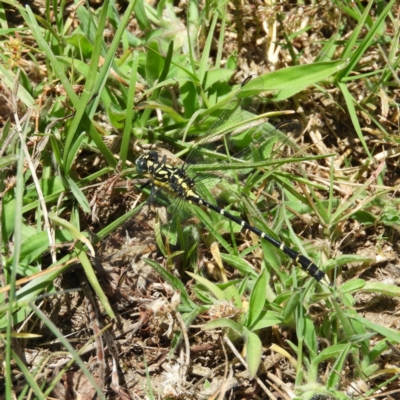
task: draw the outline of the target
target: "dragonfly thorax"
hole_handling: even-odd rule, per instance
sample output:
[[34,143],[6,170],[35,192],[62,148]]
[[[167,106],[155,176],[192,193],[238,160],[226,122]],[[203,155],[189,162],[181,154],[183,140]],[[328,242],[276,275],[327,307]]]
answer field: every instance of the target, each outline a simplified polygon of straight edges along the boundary
[[162,187],[177,196],[186,199],[190,196],[196,195],[192,189],[193,189],[195,185],[193,178],[189,177],[184,169],[172,166],[166,163],[166,159],[165,155],[159,162],[159,154],[155,151],[151,150],[148,154],[139,157],[136,162],[136,169],[138,173],[147,176],[152,182],[156,186]]

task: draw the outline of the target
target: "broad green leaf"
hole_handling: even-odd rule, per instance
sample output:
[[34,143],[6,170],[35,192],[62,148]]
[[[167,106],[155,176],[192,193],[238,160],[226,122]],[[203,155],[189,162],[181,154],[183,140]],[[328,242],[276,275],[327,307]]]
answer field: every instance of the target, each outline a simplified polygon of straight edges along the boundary
[[146,62],[146,78],[149,84],[152,85],[159,79],[164,65],[164,59],[160,53],[159,45],[158,41],[153,40],[148,44],[148,48]]
[[285,68],[254,78],[244,85],[238,96],[241,98],[255,96],[267,91],[282,91],[276,97],[277,101],[290,97],[311,85],[328,78],[336,73],[346,66],[347,62],[341,60],[334,61],[315,63]]
[[287,303],[284,308],[283,313],[283,320],[286,322],[290,321],[293,317],[294,312],[295,310],[298,306],[300,302],[301,297],[301,293],[298,289],[296,292],[295,290]]
[[251,330],[253,326],[257,321],[265,305],[266,297],[266,288],[267,284],[266,275],[266,270],[264,269],[257,280],[251,294],[247,321],[246,324]]
[[366,292],[375,293],[379,293],[385,296],[396,297],[400,297],[400,290],[399,286],[380,282],[374,282],[370,281],[365,283],[361,290]]
[[246,359],[249,372],[251,378],[255,377],[257,373],[261,361],[261,357],[263,352],[261,340],[259,338],[256,334],[252,332],[248,332],[247,336],[246,347]]
[[89,41],[87,36],[79,31],[80,30],[76,30],[70,37],[66,38],[66,42],[72,45],[81,53],[82,53],[85,58],[90,58],[90,56],[93,50],[93,44]]
[[[9,68],[4,67],[3,63],[0,63],[0,74],[2,77],[2,82],[11,90],[13,90],[16,76]],[[18,86],[17,98],[22,101],[25,106],[31,108],[35,103],[35,101],[26,89],[21,85]]]
[[364,263],[366,263],[374,261],[374,259],[370,257],[363,256],[354,254],[346,254],[332,258],[326,262],[324,266],[326,271],[328,271],[337,266],[339,266],[355,262],[360,263],[366,262]]
[[37,233],[26,239],[24,241],[22,244],[19,262],[22,264],[30,264],[33,260],[37,259],[40,255],[48,250],[49,246],[49,242],[48,233],[44,231]]
[[0,169],[2,169],[7,167],[10,165],[14,164],[17,160],[18,159],[17,155],[12,154],[10,155],[3,155],[0,159]]
[[254,331],[262,329],[276,325],[279,325],[283,323],[283,319],[279,313],[276,313],[272,311],[267,311],[264,315],[264,313],[261,314],[261,318],[252,326],[252,331]]
[[204,86],[204,90],[208,90],[212,85],[218,82],[228,82],[229,80],[235,72],[236,71],[232,70],[224,68],[225,69],[218,69],[216,70],[214,69],[207,71],[205,78]]
[[347,352],[351,349],[349,344],[337,344],[339,345],[334,345],[324,349],[312,360],[313,365],[317,365],[331,358],[335,358],[338,355],[342,353],[346,350]]
[[361,289],[366,285],[366,281],[362,279],[355,279],[348,281],[341,286],[340,288],[341,292],[345,293],[349,293],[360,290]]
[[311,358],[317,354],[317,339],[315,327],[314,323],[308,315],[302,317],[305,323],[304,336],[304,341],[308,348],[310,352],[310,358]]
[[185,118],[189,118],[199,109],[198,94],[195,85],[191,81],[187,81],[180,84],[180,89],[181,97],[184,107],[184,114]]

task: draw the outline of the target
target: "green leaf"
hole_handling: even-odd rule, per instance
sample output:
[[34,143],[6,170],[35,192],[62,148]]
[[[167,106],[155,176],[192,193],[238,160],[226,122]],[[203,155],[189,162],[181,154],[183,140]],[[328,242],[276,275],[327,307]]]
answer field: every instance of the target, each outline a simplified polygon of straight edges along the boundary
[[[355,311],[350,309],[346,310],[342,309],[336,302],[332,302],[333,306],[342,325],[345,336],[349,338],[358,335],[365,335],[366,331],[364,325],[355,321],[350,320],[356,313]],[[360,344],[361,353],[367,356],[369,349],[369,342],[370,342],[368,338],[366,338],[365,341]],[[354,353],[355,360],[358,362],[358,357]]]
[[39,385],[37,379],[34,375],[29,369],[26,365],[26,361],[25,360],[21,360],[19,356],[20,352],[14,352],[14,350],[12,350],[12,355],[13,359],[16,363],[19,369],[22,373],[24,377],[24,379],[29,386],[31,392],[35,394],[37,399],[40,400],[45,400],[46,396],[43,394],[42,389]]
[[225,300],[225,293],[214,284],[205,278],[202,277],[196,274],[186,271],[186,273],[198,282],[205,286],[218,300]]
[[333,61],[316,63],[285,68],[263,75],[249,81],[242,89],[239,94],[240,98],[250,97],[268,91],[282,91],[275,96],[276,100],[281,100],[290,97],[311,85],[326,79],[339,71],[348,64],[344,61],[340,60],[338,61]]
[[162,104],[157,101],[153,101],[149,100],[150,101],[143,102],[141,103],[141,107],[151,110],[159,110],[163,112],[173,119],[176,123],[182,123],[182,124],[187,122],[185,118],[184,118],[177,112],[172,107]]
[[1,203],[2,207],[1,219],[2,223],[0,228],[2,229],[2,244],[5,244],[11,236],[14,231],[15,225],[15,211],[16,203],[15,194],[15,190],[16,189],[12,188],[5,193],[3,199]]
[[295,310],[298,306],[300,302],[301,297],[301,293],[299,290],[295,291],[294,292],[285,306],[282,313],[283,319],[286,323],[290,321],[291,320]]
[[252,332],[247,332],[246,351],[246,359],[249,372],[251,378],[254,378],[256,376],[261,360],[262,352],[263,352],[261,340],[259,338],[256,334]]
[[146,60],[146,78],[149,85],[153,85],[160,77],[164,64],[164,58],[160,55],[159,42],[154,40],[148,44],[148,50]]
[[375,39],[378,31],[380,30],[385,19],[390,12],[396,0],[393,0],[387,4],[385,8],[376,19],[372,27],[367,30],[367,34],[363,38],[351,56],[350,55],[361,33],[361,31],[365,29],[365,21],[370,15],[369,13],[372,6],[375,2],[370,0],[363,14],[349,39],[345,42],[346,44],[342,57],[346,59],[350,57],[349,63],[338,75],[338,79],[341,80],[346,77],[355,70],[356,66],[360,60],[365,54]]
[[76,49],[86,58],[90,58],[91,54],[93,50],[93,44],[89,41],[87,36],[79,31],[80,30],[76,30],[69,38],[66,38],[66,42],[77,48]]
[[332,367],[332,370],[328,378],[327,382],[327,386],[330,390],[334,388],[338,385],[342,378],[341,373],[342,375],[342,370],[344,369],[345,365],[349,352],[351,344],[349,343],[345,345],[344,346],[338,357]]
[[[35,301],[40,293],[44,290],[52,286],[53,281],[62,273],[69,268],[70,263],[66,262],[70,259],[70,256],[63,258],[55,264],[50,266],[48,269],[21,288],[16,292],[16,296],[18,302],[14,307],[18,307],[25,304],[30,301]],[[15,324],[23,322],[26,318],[27,313],[26,308],[23,308],[13,314],[13,321]],[[4,330],[7,325],[8,317],[6,316],[0,319],[0,330]],[[8,307],[8,304],[4,303],[0,303],[0,312],[4,313]]]
[[212,330],[224,328],[228,328],[231,329],[236,332],[242,336],[244,335],[244,331],[243,327],[234,321],[233,321],[229,319],[220,318],[222,319],[217,319],[209,322],[205,324],[202,328],[202,330]]
[[[16,78],[15,74],[8,68],[4,67],[3,63],[0,63],[0,74],[2,77],[2,82],[11,90],[13,90]],[[27,107],[33,107],[35,101],[27,90],[21,85],[18,86],[17,98]]]
[[[385,296],[396,297],[400,297],[400,290],[399,286],[380,282],[375,282],[369,281],[363,286],[361,290],[365,292],[375,293],[379,293]],[[341,289],[342,291],[342,286]]]
[[173,56],[174,46],[174,42],[172,39],[169,43],[167,53],[165,57],[164,58],[163,68],[160,75],[159,79],[161,82],[165,80],[167,78],[171,65],[172,58]]
[[310,352],[311,352],[310,357],[311,358],[317,354],[317,342],[316,335],[315,326],[313,322],[309,316],[304,316],[303,319],[305,324],[304,335],[304,341],[306,344]]
[[214,39],[214,32],[219,15],[217,14],[219,13],[215,13],[210,27],[208,29],[208,33],[206,41],[201,53],[201,59],[199,65],[198,71],[198,75],[200,82],[204,82],[205,75],[209,67],[209,62],[210,54],[212,43]]
[[76,227],[69,222],[64,219],[59,217],[53,212],[49,213],[49,218],[56,224],[62,227],[68,231],[73,237],[86,245],[91,252],[91,253],[93,257],[95,256],[95,252],[91,243],[89,239],[82,234]]
[[268,311],[266,312],[261,314],[261,318],[252,326],[252,331],[263,329],[269,327],[276,325],[279,325],[283,323],[283,319],[279,314],[272,311]]
[[82,208],[84,212],[89,213],[91,212],[89,203],[85,196],[76,183],[72,179],[68,177],[67,179],[74,197],[75,197]]
[[[55,176],[48,178],[50,179],[42,179],[41,182],[41,186],[43,193],[44,196],[49,196],[58,193],[58,194],[66,190],[65,186],[64,186],[62,177],[58,175],[59,176]],[[28,191],[28,196],[25,196],[24,199],[27,203],[32,198],[36,200],[37,198],[37,193],[36,189],[32,184],[32,188],[31,186]],[[31,190],[35,193],[35,197],[30,197],[29,195]]]
[[333,268],[339,266],[349,264],[354,262],[357,263],[369,263],[375,261],[372,257],[368,257],[354,254],[345,254],[340,256],[332,258],[325,263],[324,267],[325,271],[329,271]]
[[[22,10],[20,10],[33,35],[40,50],[42,51],[54,70],[56,75],[61,82],[60,82],[73,104],[77,104],[79,100],[73,88],[62,67],[58,61],[50,46],[48,44],[43,35],[42,31],[37,22],[35,16],[29,6],[27,6],[27,13]],[[83,9],[83,7],[79,7],[78,10]]]
[[380,341],[374,346],[370,352],[369,358],[371,362],[373,361],[389,348],[389,345],[387,340],[385,337],[385,339]]
[[209,231],[216,239],[225,249],[227,251],[232,254],[234,251],[232,247],[222,236],[215,228],[215,224],[211,221],[210,216],[205,213],[200,207],[194,206],[190,208],[195,216],[196,215]]
[[71,166],[81,147],[82,142],[87,138],[85,131],[78,136],[75,136],[75,140],[71,146],[69,151],[68,156],[65,160],[64,169],[65,167],[65,172],[68,176],[70,174]]
[[364,210],[360,210],[353,214],[352,217],[359,222],[367,226],[374,224],[377,221],[377,217],[371,213]]
[[55,159],[60,168],[63,168],[63,160],[62,156],[64,149],[64,147],[61,141],[57,140],[54,135],[50,135],[50,141],[52,149],[54,159]]
[[231,70],[226,68],[224,69],[214,69],[207,71],[204,82],[203,87],[205,91],[207,90],[213,85],[218,82],[228,82],[229,80],[235,72],[235,70]]
[[245,325],[251,330],[254,323],[255,324],[259,317],[265,305],[266,297],[266,285],[267,287],[266,271],[264,268],[256,282],[251,294],[247,320]]
[[19,263],[23,264],[30,264],[34,260],[41,256],[41,254],[47,251],[49,247],[49,240],[47,232],[43,231],[44,232],[39,232],[35,234],[24,240],[21,247],[21,251]]
[[356,109],[357,101],[350,92],[345,83],[338,82],[339,89],[341,90],[345,101],[347,106],[348,113],[351,119],[354,128],[360,140],[367,155],[372,158],[366,142],[361,128],[360,123]]
[[339,354],[343,353],[345,351],[349,352],[350,348],[350,344],[346,344],[340,344],[334,345],[324,349],[312,360],[312,364],[317,366],[321,363],[327,360],[335,357]]
[[353,315],[349,315],[349,318],[353,319],[353,320],[358,322],[369,329],[373,330],[374,331],[387,338],[387,339],[396,343],[400,343],[400,333],[396,330],[387,328],[369,321],[366,319],[358,315],[354,314]]
[[229,285],[225,290],[225,299],[233,301],[234,304],[236,308],[240,310],[243,309],[243,305],[242,301],[241,296],[236,286],[232,285]]
[[77,242],[74,248],[74,252],[77,256],[85,272],[87,278],[91,286],[95,292],[98,297],[108,316],[112,319],[116,318],[113,310],[97,278],[97,276],[89,259],[87,255],[87,251],[82,244],[83,243]]
[[17,155],[12,154],[10,155],[3,155],[0,159],[0,169],[2,169],[7,167],[10,165],[14,164],[17,160],[18,159]]
[[184,107],[184,114],[185,118],[189,118],[199,109],[198,96],[196,88],[194,84],[189,81],[187,81],[180,84],[180,89],[181,97]]
[[241,258],[238,256],[229,254],[221,253],[221,257],[223,261],[227,263],[236,269],[244,275],[248,275],[252,277],[253,278],[257,278],[258,276],[252,265],[245,260]]
[[355,280],[351,280],[345,283],[340,287],[340,291],[344,293],[349,293],[360,290],[361,289],[365,286],[366,282],[365,280],[361,279],[353,279]]
[[142,31],[143,30],[144,31],[152,29],[152,27],[146,13],[143,0],[138,0],[132,3],[136,4],[135,5],[134,7],[135,17]]
[[163,279],[171,284],[174,289],[180,291],[181,298],[186,304],[188,306],[192,309],[196,309],[197,308],[196,304],[192,301],[188,295],[184,285],[183,285],[182,281],[167,271],[159,264],[151,259],[143,258],[143,260],[153,268]]

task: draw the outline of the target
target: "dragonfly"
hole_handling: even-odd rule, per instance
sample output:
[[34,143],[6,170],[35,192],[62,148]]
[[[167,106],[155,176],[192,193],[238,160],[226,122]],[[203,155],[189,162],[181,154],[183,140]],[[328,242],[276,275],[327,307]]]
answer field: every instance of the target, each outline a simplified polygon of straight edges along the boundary
[[[180,166],[173,166],[168,163],[165,155],[161,156],[157,151],[151,150],[146,154],[140,155],[136,161],[136,172],[147,179],[151,186],[154,197],[155,190],[161,190],[169,196],[180,199],[192,205],[206,208],[221,215],[234,223],[239,225],[242,229],[246,229],[273,245],[295,262],[300,265],[301,269],[305,271],[317,281],[322,283],[329,284],[329,281],[326,275],[313,261],[294,250],[262,230],[259,229],[245,220],[233,214],[227,210],[209,201],[202,197],[197,187],[196,177],[193,177],[190,172],[190,166],[192,161],[197,159],[202,145],[209,143],[216,136],[216,132],[221,130],[221,126],[227,125],[231,127],[235,122],[230,124],[226,122],[234,114],[236,109],[241,106],[241,100],[237,94],[227,106],[221,116],[210,128],[204,137],[203,142],[197,145],[189,154],[185,163]],[[250,80],[251,79],[247,79],[242,83],[241,88]],[[264,139],[262,138],[258,143]]]

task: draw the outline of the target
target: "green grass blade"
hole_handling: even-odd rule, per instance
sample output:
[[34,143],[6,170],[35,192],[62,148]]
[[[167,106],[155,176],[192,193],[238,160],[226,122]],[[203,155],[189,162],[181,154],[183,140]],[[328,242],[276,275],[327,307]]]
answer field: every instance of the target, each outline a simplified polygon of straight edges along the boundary
[[339,82],[345,77],[347,77],[351,72],[355,70],[356,66],[366,51],[371,45],[377,33],[382,29],[382,25],[388,14],[391,10],[396,0],[392,0],[388,3],[383,11],[375,21],[373,25],[369,30],[367,35],[363,39],[360,45],[357,47],[355,52],[350,56],[350,52],[352,51],[356,41],[358,38],[361,30],[365,28],[365,22],[369,14],[371,8],[374,3],[374,0],[370,0],[370,1],[364,11],[363,15],[356,28],[353,32],[348,42],[346,42],[346,46],[342,55],[343,59],[350,58],[348,65],[339,72],[337,78]]
[[372,159],[371,153],[370,153],[364,137],[356,111],[355,105],[357,103],[349,91],[346,85],[342,83],[338,82],[338,85],[344,97],[349,113],[351,119],[354,127],[359,138],[367,155]]
[[[35,305],[31,303],[30,307],[46,326],[58,339],[67,350],[68,352],[73,358],[76,363],[85,375],[92,386],[96,391],[99,398],[106,400],[103,391],[99,387],[93,376],[86,366],[82,359],[69,342],[48,317],[39,309]],[[46,398],[49,394],[48,392]]]
[[25,188],[24,175],[24,148],[29,126],[29,117],[27,123],[24,124],[23,131],[19,133],[20,142],[17,167],[16,180],[14,225],[15,227],[13,245],[13,263],[10,275],[6,273],[7,280],[10,284],[9,299],[7,307],[6,345],[5,356],[5,387],[6,399],[12,399],[12,377],[11,373],[12,347],[13,315],[13,309],[16,298],[16,291],[15,284],[17,272],[17,269],[20,259],[22,243],[22,233],[21,229],[22,225],[22,214],[23,196]]
[[276,95],[275,99],[280,100],[290,97],[311,85],[319,82],[337,73],[346,66],[347,62],[339,60],[340,61],[333,61],[316,63],[291,67],[279,70],[260,76],[249,81],[241,90],[239,96],[241,98],[251,97],[267,91],[281,91]]
[[26,381],[29,386],[29,389],[33,391],[37,397],[35,397],[39,400],[45,400],[46,398],[38,384],[37,380],[36,380],[35,376],[32,375],[27,366],[26,366],[24,361],[19,358],[17,353],[14,350],[12,353],[13,358],[21,371]]
[[81,243],[77,242],[75,246],[75,253],[79,259],[81,263],[89,282],[102,304],[106,313],[111,319],[115,319],[116,317],[107,297],[104,292],[99,282],[95,273],[92,265]]
[[266,288],[267,284],[266,275],[266,270],[264,269],[258,278],[255,284],[252,292],[250,298],[249,310],[247,316],[246,326],[251,330],[253,326],[257,321],[261,313],[264,308],[266,299]]
[[217,11],[214,15],[211,25],[209,29],[207,39],[205,45],[205,46],[202,52],[202,56],[200,62],[198,72],[199,81],[202,82],[204,81],[205,75],[209,67],[208,63],[209,63],[210,52],[213,39],[214,39],[214,32],[219,16]]

